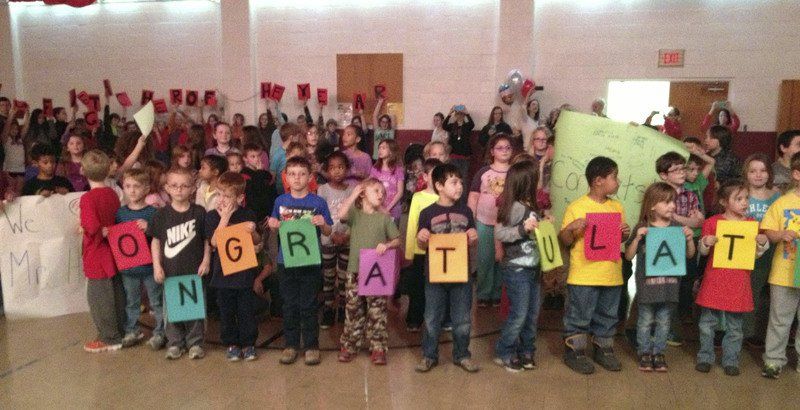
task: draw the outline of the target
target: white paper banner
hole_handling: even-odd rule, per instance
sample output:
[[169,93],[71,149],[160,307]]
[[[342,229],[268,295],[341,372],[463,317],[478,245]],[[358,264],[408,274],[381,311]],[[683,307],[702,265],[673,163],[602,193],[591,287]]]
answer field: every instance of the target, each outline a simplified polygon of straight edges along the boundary
[[21,197],[5,206],[5,211],[0,213],[0,276],[5,314],[11,319],[31,317],[50,317],[88,311],[85,292],[86,280],[82,272],[81,245],[82,238],[78,231],[79,225],[79,200],[82,193],[71,193],[65,196],[54,194],[50,197],[34,196]]

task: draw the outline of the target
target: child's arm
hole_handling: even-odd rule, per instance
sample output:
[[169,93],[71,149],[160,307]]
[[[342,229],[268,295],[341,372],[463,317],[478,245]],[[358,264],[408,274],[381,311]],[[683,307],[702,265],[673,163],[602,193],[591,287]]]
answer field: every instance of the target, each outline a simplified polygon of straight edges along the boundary
[[376,105],[373,111],[372,122],[373,127],[377,130],[379,129],[379,122],[378,120],[380,112],[381,107],[384,101],[383,98],[379,98],[376,103]]
[[162,284],[165,278],[165,273],[162,266],[161,261],[161,248],[160,239],[153,237],[151,243],[151,249],[152,259],[154,271],[154,278],[157,283]]
[[198,276],[204,276],[209,272],[210,268],[210,251],[211,247],[210,246],[209,241],[205,240],[204,243],[204,254],[203,259],[200,264],[198,270]]
[[318,214],[313,216],[311,221],[314,225],[320,227],[322,234],[326,236],[330,236],[332,229],[331,225],[327,224],[323,215]]
[[578,218],[573,221],[559,232],[558,236],[560,241],[566,246],[571,246],[574,241],[579,237],[580,237],[580,233],[584,231],[586,227],[586,222],[585,218]]
[[683,231],[686,238],[686,256],[688,260],[694,257],[696,253],[696,249],[694,244],[693,235],[693,231],[689,228],[684,226]]
[[638,229],[635,236],[630,243],[626,248],[625,253],[625,258],[629,261],[633,259],[636,255],[638,248],[640,242],[644,235],[646,235],[648,228],[643,226]]
[[311,114],[307,104],[307,100],[304,100],[303,102],[305,118],[307,124],[313,124],[313,118]]
[[431,233],[430,232],[427,228],[422,228],[424,229],[420,229],[416,236],[418,245],[421,249],[427,249],[428,242],[430,238]]
[[387,250],[392,249],[399,247],[400,243],[400,239],[401,238],[397,237],[385,243],[379,243],[376,247],[376,253],[379,255],[383,255]]
[[118,169],[116,173],[118,177],[124,173],[127,170],[133,167],[133,166],[138,160],[139,156],[146,145],[147,140],[148,136],[142,134],[138,139],[135,146],[131,152],[125,159]]
[[468,195],[468,200],[467,204],[472,212],[474,218],[477,214],[477,204],[480,194],[479,192],[475,191],[470,191]]
[[535,218],[529,218],[523,221],[525,208],[517,204],[513,204],[508,217],[508,221],[504,224],[498,223],[494,226],[494,239],[503,243],[512,243],[520,240],[525,237],[529,236],[529,233],[539,225]]
[[701,238],[699,242],[699,251],[702,256],[706,256],[710,253],[710,249],[717,243],[718,239],[716,236],[708,235]]
[[765,229],[762,233],[767,237],[770,242],[775,243],[782,241],[786,242],[790,242],[793,240],[798,238],[798,234],[794,231],[788,230],[783,230],[781,231]]
[[699,228],[703,226],[704,218],[699,210],[695,210],[690,213],[690,216],[686,216],[686,217],[678,215],[677,214],[673,215],[673,220],[678,223],[685,226],[692,228]]
[[340,206],[338,212],[337,218],[342,222],[346,222],[348,218],[347,217],[349,213],[351,207],[362,192],[364,188],[362,184],[358,184],[354,186],[351,194]]
[[[30,120],[31,110],[29,107],[25,112],[22,121],[22,126],[20,130],[20,138],[23,139],[25,138],[28,132],[30,124]],[[7,121],[8,124],[11,121]]]

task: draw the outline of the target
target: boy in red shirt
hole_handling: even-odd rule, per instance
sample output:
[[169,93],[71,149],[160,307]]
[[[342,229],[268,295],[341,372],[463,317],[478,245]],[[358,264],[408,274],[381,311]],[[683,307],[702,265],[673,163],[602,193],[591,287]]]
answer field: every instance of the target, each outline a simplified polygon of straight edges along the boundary
[[84,176],[88,179],[90,188],[80,199],[80,222],[83,233],[83,245],[82,249],[83,269],[87,279],[87,297],[90,313],[98,332],[97,339],[84,344],[84,350],[93,353],[117,350],[122,347],[123,326],[125,322],[125,298],[121,280],[118,275],[109,244],[106,238],[110,226],[114,225],[116,213],[120,205],[118,197],[113,189],[105,185],[104,181],[108,175],[111,162],[108,156],[100,150],[94,149],[83,155],[81,165]]

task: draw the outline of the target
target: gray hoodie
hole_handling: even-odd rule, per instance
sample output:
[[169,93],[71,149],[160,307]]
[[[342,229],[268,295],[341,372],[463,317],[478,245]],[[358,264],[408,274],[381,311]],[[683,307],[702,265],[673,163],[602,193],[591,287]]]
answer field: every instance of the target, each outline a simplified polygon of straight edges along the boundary
[[511,208],[507,224],[496,223],[494,230],[494,239],[502,242],[504,250],[504,256],[501,263],[506,266],[531,268],[536,267],[540,264],[540,257],[535,238],[530,234],[526,232],[523,226],[525,220],[532,216],[538,220],[539,218],[535,211],[519,202],[515,201]]

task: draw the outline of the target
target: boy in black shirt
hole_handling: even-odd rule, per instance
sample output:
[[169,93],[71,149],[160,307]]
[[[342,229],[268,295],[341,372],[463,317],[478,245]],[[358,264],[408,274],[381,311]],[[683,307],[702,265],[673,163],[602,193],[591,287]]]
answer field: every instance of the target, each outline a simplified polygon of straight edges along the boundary
[[43,144],[36,144],[31,151],[31,156],[39,171],[36,177],[25,182],[22,191],[22,195],[41,195],[48,198],[53,192],[64,195],[74,190],[69,180],[61,176],[55,175],[56,159],[56,155],[53,149],[49,145]]

